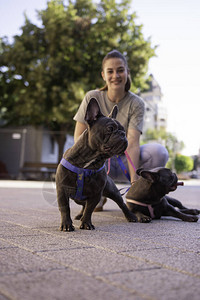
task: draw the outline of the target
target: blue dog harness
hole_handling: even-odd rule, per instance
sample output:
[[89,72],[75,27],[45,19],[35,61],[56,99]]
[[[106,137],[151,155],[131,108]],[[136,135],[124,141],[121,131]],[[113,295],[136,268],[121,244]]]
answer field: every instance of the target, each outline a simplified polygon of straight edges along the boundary
[[75,197],[76,200],[83,200],[87,197],[82,195],[83,191],[84,181],[84,177],[92,176],[94,174],[100,172],[104,167],[105,169],[105,163],[100,169],[96,170],[93,170],[89,169],[79,168],[73,165],[66,160],[67,159],[62,158],[60,162],[60,164],[66,168],[67,169],[77,174],[77,189]]

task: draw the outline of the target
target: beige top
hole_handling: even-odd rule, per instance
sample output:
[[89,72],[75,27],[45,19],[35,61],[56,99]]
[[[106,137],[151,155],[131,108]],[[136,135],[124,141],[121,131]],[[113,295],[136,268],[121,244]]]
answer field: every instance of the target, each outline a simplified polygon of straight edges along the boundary
[[114,106],[117,105],[119,110],[116,119],[124,126],[126,133],[129,127],[131,129],[136,129],[142,133],[143,124],[144,110],[144,101],[140,97],[129,91],[128,91],[126,95],[118,104],[111,102],[107,96],[107,91],[91,90],[85,96],[75,116],[74,115],[74,120],[82,123],[86,123],[84,119],[85,117],[86,109],[90,99],[93,97],[96,98],[99,103],[102,113],[106,116],[108,116]]

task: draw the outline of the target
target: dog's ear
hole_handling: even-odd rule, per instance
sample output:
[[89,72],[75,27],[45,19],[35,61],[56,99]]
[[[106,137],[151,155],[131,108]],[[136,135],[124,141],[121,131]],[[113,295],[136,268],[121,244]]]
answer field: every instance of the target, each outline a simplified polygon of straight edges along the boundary
[[141,170],[138,175],[142,176],[144,178],[149,181],[153,183],[156,182],[160,181],[159,180],[159,175],[158,173],[144,170]]
[[136,174],[139,176],[141,176],[140,173],[141,175],[141,171],[145,170],[142,168],[140,168],[136,170]]
[[116,119],[116,117],[118,113],[118,109],[117,105],[115,105],[112,110],[111,113],[107,116],[114,119]]
[[104,115],[101,112],[100,107],[98,102],[95,98],[91,98],[88,104],[86,111],[85,117],[85,121],[90,125],[96,120],[100,117]]

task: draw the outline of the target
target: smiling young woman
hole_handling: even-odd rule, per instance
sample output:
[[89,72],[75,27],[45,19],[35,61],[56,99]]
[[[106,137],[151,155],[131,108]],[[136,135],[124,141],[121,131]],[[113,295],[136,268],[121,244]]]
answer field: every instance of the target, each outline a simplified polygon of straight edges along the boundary
[[[125,57],[118,50],[113,50],[105,56],[102,62],[102,70],[101,75],[106,84],[103,88],[87,92],[74,118],[76,122],[74,137],[75,142],[83,131],[87,128],[87,126],[84,120],[87,105],[92,96],[98,100],[101,110],[104,115],[109,115],[110,111],[112,110],[113,106],[117,104],[119,112],[118,111],[117,120],[122,124],[125,129],[128,141],[128,146],[127,151],[136,169],[140,167],[148,169],[159,167],[164,167],[168,159],[168,151],[161,145],[156,143],[152,144],[148,144],[140,146],[140,137],[142,132],[144,113],[144,101],[138,96],[130,91],[131,84],[129,68]],[[126,176],[125,178],[118,163],[115,158],[111,159],[110,171],[109,175],[116,181],[126,181]],[[131,182],[135,181],[137,178],[135,171],[124,155],[121,158],[126,167],[129,169]],[[100,208],[97,210],[102,210],[103,203],[99,203]]]
[[112,58],[106,60],[103,65],[102,76],[104,80],[106,83],[107,95],[110,101],[117,103],[119,102],[126,96],[127,92],[125,89],[125,87],[129,73],[127,67],[122,59],[118,58]]

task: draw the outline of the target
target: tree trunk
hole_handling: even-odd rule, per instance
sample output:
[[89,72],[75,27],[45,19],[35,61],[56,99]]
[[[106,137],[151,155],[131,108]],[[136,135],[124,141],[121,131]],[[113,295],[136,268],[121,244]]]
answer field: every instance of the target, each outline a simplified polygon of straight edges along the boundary
[[58,163],[59,163],[63,155],[64,151],[64,146],[67,139],[66,135],[67,137],[66,133],[62,132],[58,133],[60,134],[55,134],[54,136],[56,140],[56,141],[58,144]]

